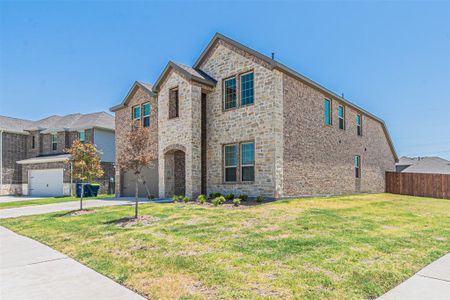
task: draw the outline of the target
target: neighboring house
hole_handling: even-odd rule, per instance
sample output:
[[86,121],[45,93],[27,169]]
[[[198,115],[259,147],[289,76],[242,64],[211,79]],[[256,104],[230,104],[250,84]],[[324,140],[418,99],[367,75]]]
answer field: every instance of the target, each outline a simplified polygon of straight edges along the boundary
[[[220,34],[216,34],[192,67],[169,62],[154,85],[136,82],[120,105],[110,108],[116,115],[116,152],[119,157],[125,143],[124,133],[129,130],[132,122],[138,122],[151,128],[151,134],[158,135],[158,143],[150,146],[158,149],[158,160],[145,171],[145,183],[151,193],[163,197],[182,194],[192,197],[213,192],[258,195],[274,198],[317,195],[347,194],[365,192],[384,192],[385,171],[395,171],[396,153],[384,122],[372,114],[274,60]],[[124,170],[116,170],[116,193],[126,197],[133,194],[132,185],[135,179]]]
[[75,139],[79,139],[87,143],[94,143],[102,156],[102,166],[105,173],[103,177],[97,180],[102,185],[101,192],[106,192],[110,180],[114,178],[115,143],[114,132],[114,117],[104,112],[88,114],[73,114],[65,116],[53,116],[37,121],[32,121],[0,116],[0,143],[1,155],[0,194],[19,194],[37,196],[57,196],[70,195],[72,186],[70,185],[71,179],[70,168],[67,163],[70,156],[64,153],[64,149],[70,147]]
[[396,164],[396,172],[415,173],[421,173],[444,174],[450,174],[450,161],[439,157],[401,157]]

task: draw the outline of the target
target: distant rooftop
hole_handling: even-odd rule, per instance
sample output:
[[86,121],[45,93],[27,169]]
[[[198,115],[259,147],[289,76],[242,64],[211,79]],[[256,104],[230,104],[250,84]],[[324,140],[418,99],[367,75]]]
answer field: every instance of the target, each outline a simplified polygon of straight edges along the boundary
[[115,129],[114,117],[106,112],[95,112],[97,113],[83,114],[78,113],[62,116],[54,115],[40,120],[34,121],[15,118],[4,116],[0,116],[0,131],[12,132],[25,134],[31,131],[38,130],[42,133],[49,133],[63,131],[70,131],[87,129],[95,127],[99,128],[103,128],[111,130]]
[[450,161],[439,157],[404,157],[406,156],[400,158],[398,163],[396,165],[396,172],[415,173],[425,173],[446,174],[450,174]]

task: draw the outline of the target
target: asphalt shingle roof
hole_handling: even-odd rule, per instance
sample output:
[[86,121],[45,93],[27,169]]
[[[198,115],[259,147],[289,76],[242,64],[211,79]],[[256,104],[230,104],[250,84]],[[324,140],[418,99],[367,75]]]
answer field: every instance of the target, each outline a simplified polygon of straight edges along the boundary
[[405,166],[405,168],[401,168],[401,172],[410,173],[423,173],[446,174],[450,174],[450,161],[444,159],[439,157],[401,157],[396,165],[398,167]]
[[115,124],[114,117],[105,112],[96,112],[98,113],[83,114],[77,113],[64,116],[59,116],[55,115],[36,121],[26,120],[8,117],[4,116],[0,116],[0,130],[21,133],[26,133],[31,130],[39,130],[43,133],[48,133],[69,130],[67,131],[85,129],[94,127],[98,127],[113,130],[115,129]]

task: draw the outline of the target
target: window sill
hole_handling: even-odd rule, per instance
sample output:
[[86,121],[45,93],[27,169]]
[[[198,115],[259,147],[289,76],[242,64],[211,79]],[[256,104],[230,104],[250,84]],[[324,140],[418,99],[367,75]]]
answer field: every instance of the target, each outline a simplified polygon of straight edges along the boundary
[[255,184],[255,181],[239,181],[234,182],[222,182],[223,185],[246,185]]

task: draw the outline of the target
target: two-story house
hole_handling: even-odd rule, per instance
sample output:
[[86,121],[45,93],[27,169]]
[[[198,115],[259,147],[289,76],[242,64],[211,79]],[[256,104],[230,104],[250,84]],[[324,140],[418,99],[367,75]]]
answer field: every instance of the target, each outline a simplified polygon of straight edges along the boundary
[[[315,195],[329,195],[368,192],[384,192],[385,171],[395,171],[396,153],[383,120],[275,60],[270,58],[220,34],[216,34],[192,67],[170,62],[153,85],[136,82],[122,103],[112,108],[116,118],[116,152],[119,157],[124,144],[123,133],[130,129],[131,122],[141,122],[143,126],[150,126],[152,134],[158,136],[158,143],[150,146],[158,149],[158,159],[144,171],[146,189],[139,190],[164,197],[183,194],[191,197],[212,192],[257,195],[276,198]],[[132,185],[135,179],[124,170],[116,170],[116,193],[127,196],[133,193]]]
[[104,112],[88,114],[72,114],[64,116],[53,116],[37,121],[33,121],[0,116],[0,148],[1,152],[0,161],[0,195],[17,194],[36,196],[58,196],[69,195],[73,192],[73,188],[69,160],[70,156],[63,151],[71,146],[74,140],[78,139],[83,142],[95,144],[101,155],[104,177],[96,180],[101,184],[101,193],[106,193],[111,180],[114,180],[114,166],[115,156],[114,117]]

